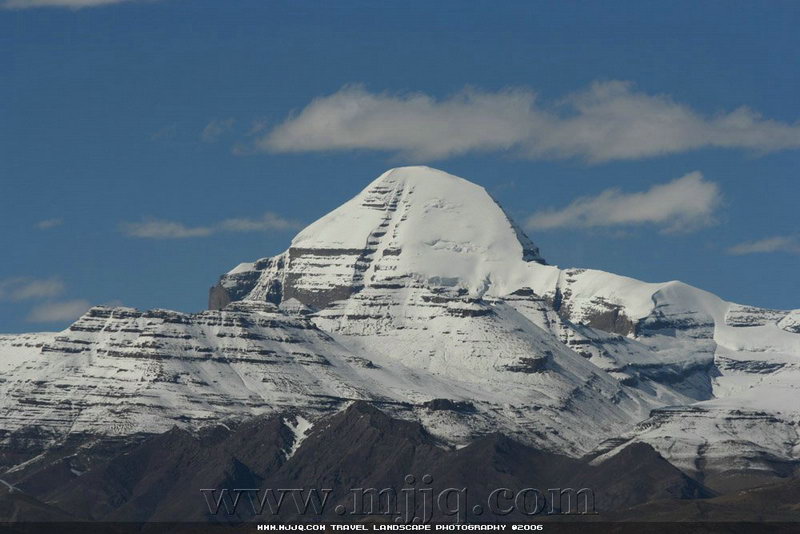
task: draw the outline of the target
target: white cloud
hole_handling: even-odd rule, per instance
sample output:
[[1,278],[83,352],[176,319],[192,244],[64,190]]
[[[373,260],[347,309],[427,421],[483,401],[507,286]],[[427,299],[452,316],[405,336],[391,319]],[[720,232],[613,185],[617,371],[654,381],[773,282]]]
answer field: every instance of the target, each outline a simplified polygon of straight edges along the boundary
[[705,180],[700,172],[692,172],[671,182],[655,185],[645,192],[625,193],[617,189],[608,189],[596,196],[578,198],[564,208],[539,211],[527,219],[526,227],[532,230],[542,230],[569,227],[585,228],[652,224],[661,226],[664,232],[685,231],[714,223],[714,210],[721,203],[721,193],[716,183]]
[[586,90],[569,95],[554,105],[544,106],[537,102],[536,94],[527,88],[489,92],[468,88],[446,99],[438,100],[422,93],[398,94],[372,93],[360,86],[347,86],[331,95],[318,98],[256,141],[255,149],[273,152],[301,152],[357,149],[396,152],[414,160],[433,160],[479,151],[501,151],[527,158],[579,158],[592,162],[636,159],[711,147],[744,149],[759,152],[800,148],[800,124],[789,124],[767,119],[746,107],[707,117],[663,95],[651,95],[635,90],[630,82],[595,82]]
[[235,123],[234,119],[231,118],[227,119],[213,120],[203,130],[200,137],[203,142],[208,143],[213,143],[219,140],[220,137],[232,130]]
[[96,7],[138,0],[5,0],[1,7],[12,9],[22,9],[46,7],[54,7],[78,9],[90,7]]
[[753,241],[744,242],[728,248],[727,253],[734,255],[741,255],[762,253],[785,252],[795,254],[800,254],[800,239],[796,236],[776,236]]
[[39,279],[28,277],[15,277],[0,280],[0,300],[13,301],[20,301],[54,297],[60,294],[64,291],[64,284],[59,278]]
[[38,222],[34,225],[36,229],[44,230],[53,228],[59,226],[63,225],[63,219],[59,218],[48,219],[42,220]]
[[197,237],[202,237],[207,236],[213,233],[213,229],[209,227],[189,227],[179,222],[157,219],[150,219],[140,222],[128,222],[120,224],[122,232],[131,237],[162,239],[169,239]]
[[123,233],[131,237],[159,239],[176,239],[198,237],[204,237],[223,232],[253,232],[274,230],[279,231],[300,228],[302,225],[296,221],[289,220],[271,212],[267,212],[259,218],[230,218],[211,225],[203,226],[187,226],[180,222],[157,219],[150,219],[140,222],[130,222],[122,223],[120,228]]
[[298,229],[301,225],[298,222],[286,219],[274,213],[267,212],[260,218],[255,219],[241,218],[233,218],[224,220],[217,226],[221,230],[235,232],[243,232]]
[[42,323],[53,322],[70,321],[76,319],[85,313],[91,307],[88,301],[80,299],[75,300],[59,301],[44,303],[33,308],[27,318],[28,322]]
[[257,142],[257,147],[274,152],[299,152],[325,150],[367,149],[403,152],[422,159],[436,159],[477,150],[505,150],[513,148],[528,136],[529,126],[533,95],[525,91],[507,91],[493,94],[468,89],[447,100],[439,101],[420,93],[398,96],[370,93],[358,86],[346,87],[332,95],[314,100],[300,114],[285,121]]
[[32,308],[26,319],[29,322],[55,322],[73,320],[87,311],[90,307],[90,303],[84,299],[62,300],[51,300],[62,294],[65,288],[63,282],[58,278],[39,279],[30,277],[16,277],[0,280],[0,301],[8,301],[15,302],[32,300],[41,302]]

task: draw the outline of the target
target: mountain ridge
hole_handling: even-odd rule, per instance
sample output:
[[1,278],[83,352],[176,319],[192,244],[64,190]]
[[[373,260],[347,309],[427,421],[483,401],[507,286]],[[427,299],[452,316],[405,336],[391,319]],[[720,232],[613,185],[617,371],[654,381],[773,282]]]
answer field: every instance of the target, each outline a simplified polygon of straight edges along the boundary
[[562,269],[545,263],[538,249],[482,187],[425,166],[389,170],[349,201],[300,232],[285,253],[236,266],[210,291],[210,310],[196,314],[96,307],[62,333],[0,336],[1,404],[5,416],[0,441],[14,460],[21,451],[43,451],[71,435],[124,436],[139,432],[159,433],[177,425],[191,428],[217,420],[297,410],[312,420],[336,412],[355,399],[386,406],[392,416],[421,423],[435,438],[460,447],[499,429],[524,444],[577,457],[590,454],[607,460],[636,442],[648,444],[689,476],[726,485],[788,476],[800,459],[800,409],[792,404],[800,386],[800,311],[767,310],[734,304],[680,282],[648,283],[591,269]]

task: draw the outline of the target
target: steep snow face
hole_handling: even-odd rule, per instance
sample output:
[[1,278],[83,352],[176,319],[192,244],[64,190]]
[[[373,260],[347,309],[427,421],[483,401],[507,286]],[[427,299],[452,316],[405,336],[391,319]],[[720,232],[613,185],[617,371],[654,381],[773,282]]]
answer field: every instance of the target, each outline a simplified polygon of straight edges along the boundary
[[[232,300],[243,298],[266,300],[295,298],[304,304],[316,308],[323,308],[370,285],[388,283],[400,278],[416,279],[429,286],[458,287],[472,295],[501,294],[514,291],[528,275],[526,265],[531,262],[543,262],[538,250],[482,187],[446,173],[426,167],[405,167],[391,170],[380,176],[355,197],[297,234],[286,254],[277,258],[236,266],[223,280],[220,287],[226,290]],[[216,303],[224,304],[227,298]]]
[[326,250],[374,248],[379,255],[386,251],[399,254],[396,271],[403,274],[418,274],[432,280],[458,279],[476,291],[488,280],[506,278],[513,260],[542,261],[538,250],[482,187],[458,177],[427,167],[405,167],[389,170],[371,183],[357,196],[301,231],[292,242],[291,248]]

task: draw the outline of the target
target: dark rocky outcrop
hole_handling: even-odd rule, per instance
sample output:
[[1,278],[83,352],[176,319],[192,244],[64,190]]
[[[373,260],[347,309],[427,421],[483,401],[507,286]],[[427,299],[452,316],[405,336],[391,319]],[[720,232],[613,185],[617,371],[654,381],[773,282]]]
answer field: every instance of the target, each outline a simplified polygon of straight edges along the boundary
[[602,463],[580,472],[574,481],[585,487],[599,488],[596,492],[598,510],[620,510],[642,503],[661,498],[684,499],[703,499],[713,496],[712,492],[665,460],[651,445],[643,443],[633,443]]
[[[708,498],[712,493],[668,463],[648,445],[634,444],[599,465],[523,445],[501,434],[484,435],[458,450],[442,444],[418,423],[392,418],[371,404],[358,401],[345,410],[316,422],[303,437],[292,426],[299,428],[293,415],[254,418],[231,428],[220,425],[208,427],[195,434],[176,428],[146,439],[88,467],[84,473],[68,468],[71,458],[58,459],[16,481],[18,492],[0,498],[0,509],[10,513],[23,506],[47,509],[54,521],[67,517],[85,520],[122,521],[234,521],[271,519],[268,508],[257,516],[245,491],[235,509],[227,513],[223,504],[217,514],[210,514],[201,490],[230,490],[303,489],[303,500],[311,490],[331,489],[323,514],[299,514],[291,500],[276,515],[283,520],[296,519],[306,520],[321,519],[355,521],[364,519],[372,506],[373,516],[394,519],[383,511],[423,516],[425,499],[420,492],[413,508],[405,507],[405,491],[429,489],[435,497],[446,491],[470,500],[460,519],[474,521],[519,520],[527,518],[517,510],[503,516],[492,512],[502,510],[522,491],[538,490],[538,513],[575,514],[594,510],[602,517],[652,500]],[[431,502],[433,520],[455,520]],[[44,475],[60,472],[49,485],[41,483]],[[454,408],[443,398],[430,406]],[[263,494],[250,493],[257,507]],[[379,490],[385,490],[378,501],[372,500]],[[230,492],[223,502],[232,505]],[[480,502],[484,510],[471,508]],[[493,510],[489,497],[495,495]]]

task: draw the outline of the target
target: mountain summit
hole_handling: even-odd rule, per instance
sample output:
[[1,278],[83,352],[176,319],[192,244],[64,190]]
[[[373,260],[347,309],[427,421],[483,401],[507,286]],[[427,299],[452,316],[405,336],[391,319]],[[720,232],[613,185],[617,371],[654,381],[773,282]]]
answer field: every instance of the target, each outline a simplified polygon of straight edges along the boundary
[[[292,247],[320,249],[361,249],[370,242],[387,234],[388,239],[382,241],[382,249],[404,247],[416,256],[435,255],[429,260],[454,259],[457,254],[476,261],[478,257],[493,257],[505,260],[517,257],[528,261],[541,259],[535,246],[519,229],[483,187],[448,173],[427,166],[394,168],[384,173],[352,199],[300,232],[292,241]],[[447,257],[435,257],[443,253]]]
[[229,278],[211,292],[210,307],[217,308],[248,293],[252,298],[272,300],[294,298],[310,307],[321,307],[371,283],[386,283],[404,277],[412,277],[438,285],[458,286],[472,294],[507,292],[512,281],[520,277],[521,262],[544,262],[538,249],[486,191],[480,186],[442,171],[422,166],[391,169],[380,176],[352,199],[302,230],[294,239],[282,260],[286,274],[280,287],[251,284],[255,279],[254,271],[269,271],[274,265],[241,264],[229,273]]
[[449,276],[462,270],[469,277],[482,261],[506,262],[521,259],[525,261],[542,261],[537,248],[483,188],[471,182],[439,170],[423,166],[393,168],[380,176],[352,199],[300,232],[292,242],[292,248],[323,249],[363,249],[374,242],[377,250],[406,250],[409,258],[415,257],[429,264],[416,267],[439,273],[446,263]]

